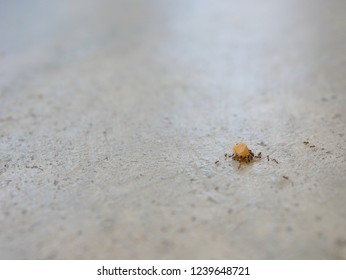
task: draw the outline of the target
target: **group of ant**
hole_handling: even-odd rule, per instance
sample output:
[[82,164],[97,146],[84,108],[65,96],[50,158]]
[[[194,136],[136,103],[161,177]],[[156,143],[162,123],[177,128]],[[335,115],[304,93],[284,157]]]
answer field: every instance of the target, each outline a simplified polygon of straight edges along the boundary
[[[243,143],[239,143],[232,147],[234,153],[230,154],[226,153],[224,155],[226,161],[227,158],[231,158],[234,160],[239,162],[238,168],[239,170],[243,163],[247,164],[251,162],[255,159],[261,159],[262,157],[262,152],[260,152],[256,155],[248,148],[246,144]],[[278,164],[280,163],[277,160],[273,158],[271,160]],[[266,157],[268,162],[269,160],[270,162],[270,157],[268,154]],[[215,164],[219,164],[220,160],[216,160]]]
[[[226,161],[227,158],[231,158],[234,160],[239,162],[238,169],[240,169],[243,163],[247,164],[251,162],[255,159],[261,159],[262,157],[262,153],[260,152],[256,155],[249,149],[245,143],[239,143],[235,145],[232,147],[233,153],[231,154],[225,153],[224,156]],[[302,143],[310,148],[315,148],[316,146],[315,145],[311,145],[309,141],[305,141]],[[274,158],[271,159],[271,160],[277,164],[279,164],[279,162]],[[270,160],[270,156],[268,154],[266,157],[268,162],[270,161]],[[217,165],[221,162],[218,160],[214,162]],[[286,175],[282,177],[287,180],[289,179]]]

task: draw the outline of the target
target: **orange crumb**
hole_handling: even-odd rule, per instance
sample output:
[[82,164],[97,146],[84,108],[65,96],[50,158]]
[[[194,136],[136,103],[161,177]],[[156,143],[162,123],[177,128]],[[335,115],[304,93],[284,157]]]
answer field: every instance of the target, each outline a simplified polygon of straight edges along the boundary
[[234,152],[237,156],[243,157],[247,157],[250,153],[248,148],[246,144],[244,143],[239,143],[237,144],[232,148]]

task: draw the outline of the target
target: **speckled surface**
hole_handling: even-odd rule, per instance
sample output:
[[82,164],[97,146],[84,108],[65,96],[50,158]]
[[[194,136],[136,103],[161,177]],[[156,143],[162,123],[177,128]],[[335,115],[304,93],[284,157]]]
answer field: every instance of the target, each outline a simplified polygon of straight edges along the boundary
[[[242,259],[346,259],[346,251],[346,6],[343,0],[245,1],[94,1],[64,0],[49,5],[46,1],[31,1],[23,4],[18,1],[0,1],[0,256],[4,259]],[[278,164],[265,158],[238,169],[235,162],[224,160],[224,153],[231,152],[231,146],[240,141],[246,142],[253,151],[277,160]],[[304,145],[302,141],[309,141],[314,148]]]

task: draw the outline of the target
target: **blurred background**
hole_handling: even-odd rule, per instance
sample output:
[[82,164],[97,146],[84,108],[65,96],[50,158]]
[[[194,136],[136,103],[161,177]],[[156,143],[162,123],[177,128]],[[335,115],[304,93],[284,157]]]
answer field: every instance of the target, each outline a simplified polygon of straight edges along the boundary
[[[120,0],[0,1],[0,259],[346,259],[346,253],[346,21],[346,0],[277,0],[214,1],[208,0]],[[239,164],[223,157],[239,141],[245,142],[255,153],[262,152],[263,158],[237,169]]]

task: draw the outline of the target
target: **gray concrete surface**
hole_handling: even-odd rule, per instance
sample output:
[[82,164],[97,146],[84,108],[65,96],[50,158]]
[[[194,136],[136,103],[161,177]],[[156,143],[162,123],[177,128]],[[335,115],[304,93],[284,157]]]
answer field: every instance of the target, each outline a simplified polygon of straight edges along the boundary
[[[191,259],[346,259],[346,250],[346,2],[342,0],[218,1],[133,1],[7,1],[1,0],[0,14],[0,259],[7,259]],[[222,158],[239,141],[245,141],[252,150],[277,159],[279,165],[264,158],[237,170],[237,163]],[[302,141],[309,141],[315,148],[304,145]]]

